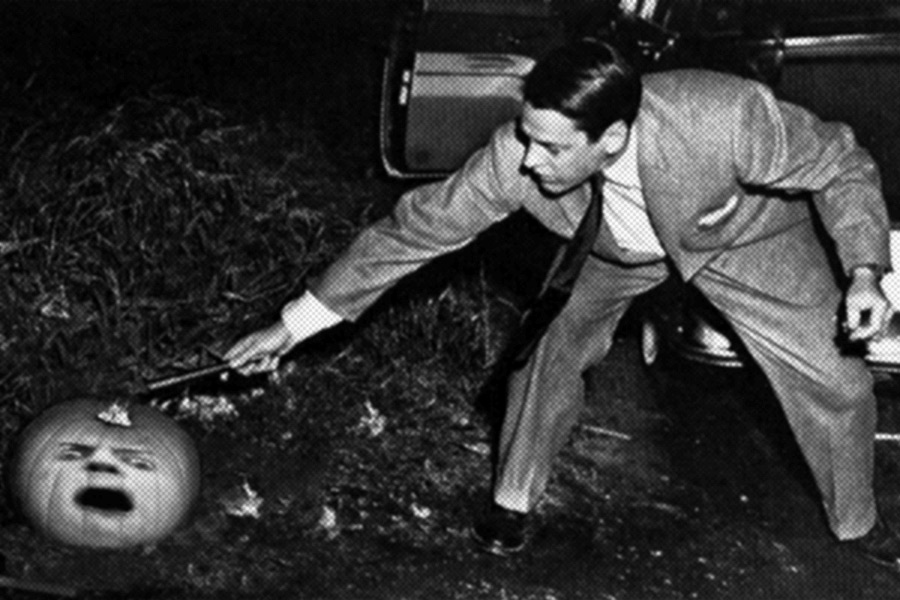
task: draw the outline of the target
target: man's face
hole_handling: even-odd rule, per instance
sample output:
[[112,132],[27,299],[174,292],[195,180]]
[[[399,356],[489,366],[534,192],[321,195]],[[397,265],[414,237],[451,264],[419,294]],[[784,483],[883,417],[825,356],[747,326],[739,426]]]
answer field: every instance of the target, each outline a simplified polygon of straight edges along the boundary
[[518,133],[527,150],[521,167],[534,178],[544,193],[550,196],[559,196],[579,185],[610,162],[624,148],[628,133],[628,127],[622,121],[612,124],[596,141],[591,142],[586,133],[578,129],[574,121],[554,110],[535,108],[526,103],[519,122]]

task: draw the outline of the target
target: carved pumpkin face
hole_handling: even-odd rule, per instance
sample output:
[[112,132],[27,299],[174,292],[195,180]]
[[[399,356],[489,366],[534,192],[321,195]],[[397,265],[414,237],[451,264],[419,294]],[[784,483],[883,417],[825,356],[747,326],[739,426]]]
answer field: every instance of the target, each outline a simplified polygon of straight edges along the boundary
[[56,405],[38,417],[23,433],[13,470],[13,489],[26,516],[40,531],[65,543],[82,546],[116,548],[155,542],[172,532],[186,517],[199,491],[199,460],[193,441],[175,422],[151,407],[136,405],[128,408],[131,426],[111,424],[96,417],[109,405],[100,401],[82,400]]

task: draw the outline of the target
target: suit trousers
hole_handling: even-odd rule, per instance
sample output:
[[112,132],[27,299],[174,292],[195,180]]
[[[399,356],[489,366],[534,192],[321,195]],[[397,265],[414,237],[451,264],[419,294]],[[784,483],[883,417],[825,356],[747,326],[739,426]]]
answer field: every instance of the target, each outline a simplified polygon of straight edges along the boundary
[[[874,436],[876,412],[872,377],[861,358],[843,355],[835,343],[837,315],[843,297],[837,285],[816,302],[799,304],[748,287],[727,270],[727,256],[712,260],[691,281],[727,318],[771,383],[805,458],[815,478],[832,531],[840,539],[854,538],[870,530],[876,516],[873,483]],[[508,402],[500,437],[493,498],[499,506],[526,513],[539,501],[549,478],[553,460],[566,442],[581,412],[584,399],[584,370],[601,361],[610,348],[617,325],[633,298],[663,282],[669,271],[664,261],[631,267],[591,256],[586,262],[568,302],[550,326],[525,365],[510,376],[508,383]],[[823,271],[828,263],[822,251]],[[738,252],[764,250],[752,247]]]

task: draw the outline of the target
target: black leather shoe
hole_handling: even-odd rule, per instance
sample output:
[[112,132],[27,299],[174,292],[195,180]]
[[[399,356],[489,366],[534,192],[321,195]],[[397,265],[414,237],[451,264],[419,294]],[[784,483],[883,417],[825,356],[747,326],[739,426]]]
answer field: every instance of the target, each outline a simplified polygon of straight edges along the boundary
[[871,530],[862,537],[844,541],[846,545],[862,553],[865,558],[900,574],[900,538],[880,517]]
[[494,504],[474,525],[471,531],[471,537],[480,549],[489,553],[499,556],[508,556],[516,553],[523,549],[526,543],[526,536],[527,514],[509,510]]

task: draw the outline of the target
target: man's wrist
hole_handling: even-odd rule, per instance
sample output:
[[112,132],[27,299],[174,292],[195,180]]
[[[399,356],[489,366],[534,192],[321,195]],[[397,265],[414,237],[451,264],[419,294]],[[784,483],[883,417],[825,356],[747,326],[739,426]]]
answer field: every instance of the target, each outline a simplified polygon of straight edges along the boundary
[[343,319],[315,298],[308,290],[302,296],[287,304],[281,311],[281,321],[291,336],[293,343],[297,343],[317,333],[338,323]]

